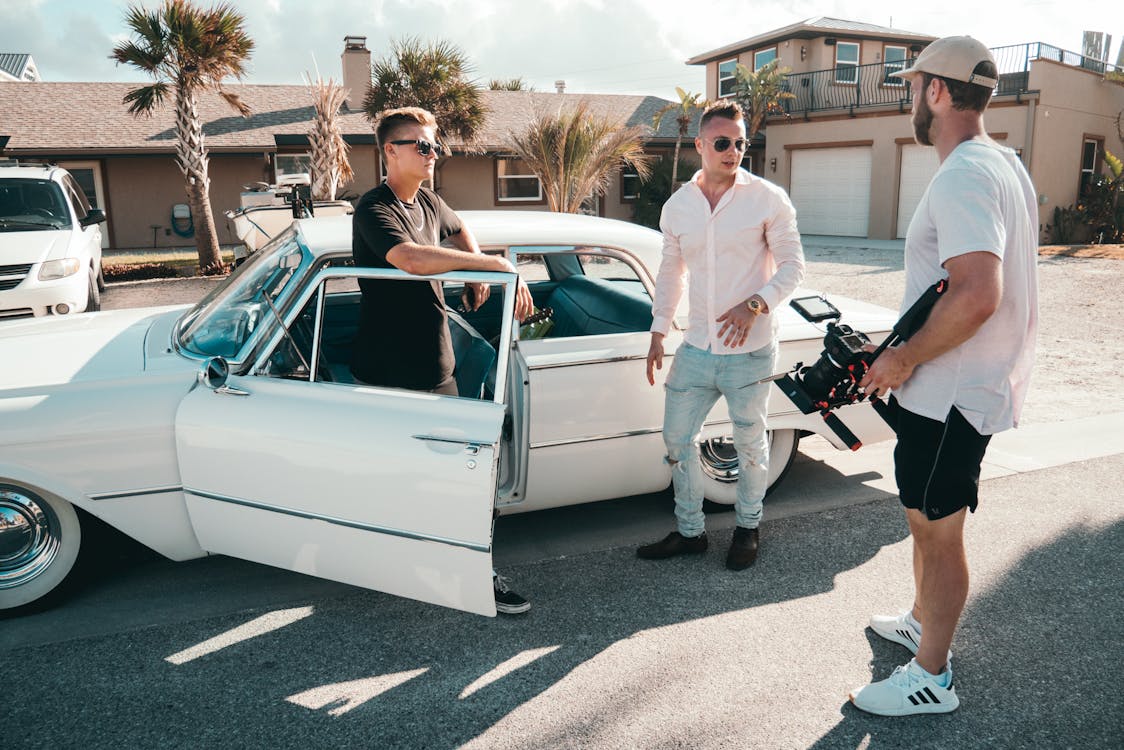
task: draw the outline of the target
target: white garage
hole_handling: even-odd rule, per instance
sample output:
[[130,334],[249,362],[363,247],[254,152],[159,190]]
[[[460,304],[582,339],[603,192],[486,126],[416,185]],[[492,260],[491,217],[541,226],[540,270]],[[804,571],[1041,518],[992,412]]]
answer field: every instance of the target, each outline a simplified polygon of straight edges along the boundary
[[939,165],[936,149],[916,144],[903,144],[901,155],[897,219],[897,238],[904,238],[915,210],[927,186]]
[[810,234],[867,237],[870,206],[872,150],[868,146],[813,149],[794,149],[791,153],[792,164],[790,196],[797,211],[797,219],[801,233]]

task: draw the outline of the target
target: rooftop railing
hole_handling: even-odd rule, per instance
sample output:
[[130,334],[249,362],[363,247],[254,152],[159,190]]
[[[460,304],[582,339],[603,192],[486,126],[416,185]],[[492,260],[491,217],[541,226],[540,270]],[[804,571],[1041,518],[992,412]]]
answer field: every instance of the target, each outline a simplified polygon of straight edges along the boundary
[[[903,112],[909,109],[911,97],[909,82],[890,75],[907,67],[913,61],[888,61],[865,65],[841,65],[831,69],[787,75],[784,89],[793,94],[794,98],[782,100],[782,108],[789,115],[831,110],[853,110],[878,106],[897,105]],[[999,70],[999,82],[994,95],[1013,95],[1028,92],[1030,65],[1034,60],[1045,59],[1103,74],[1121,70],[1118,66],[1042,43],[1037,42],[991,49]]]

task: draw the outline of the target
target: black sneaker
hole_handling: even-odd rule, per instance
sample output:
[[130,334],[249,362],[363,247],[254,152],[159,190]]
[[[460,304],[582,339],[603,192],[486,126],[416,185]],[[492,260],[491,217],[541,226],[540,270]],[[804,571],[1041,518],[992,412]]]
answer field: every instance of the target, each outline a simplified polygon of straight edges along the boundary
[[497,612],[504,614],[521,614],[527,612],[531,607],[530,602],[508,587],[508,579],[499,575],[493,575],[495,602]]

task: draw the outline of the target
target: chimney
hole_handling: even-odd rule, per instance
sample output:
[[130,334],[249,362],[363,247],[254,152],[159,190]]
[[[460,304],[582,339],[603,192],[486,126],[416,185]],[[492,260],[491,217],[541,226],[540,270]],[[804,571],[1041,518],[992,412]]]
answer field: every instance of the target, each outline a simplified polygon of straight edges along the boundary
[[565,92],[565,87],[566,85],[565,80],[560,79],[555,81],[556,93],[561,94]]
[[366,46],[366,36],[346,36],[344,39],[345,47],[341,57],[342,79],[342,86],[349,91],[345,104],[349,110],[354,111],[360,110],[371,83],[371,55]]

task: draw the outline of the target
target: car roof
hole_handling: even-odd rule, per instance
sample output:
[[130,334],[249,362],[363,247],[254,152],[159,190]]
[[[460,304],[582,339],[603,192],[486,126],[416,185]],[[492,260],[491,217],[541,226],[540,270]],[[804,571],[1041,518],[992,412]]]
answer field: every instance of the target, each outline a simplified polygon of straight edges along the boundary
[[48,165],[21,165],[17,166],[0,166],[0,179],[42,179],[53,180],[64,171],[59,167]]
[[[456,212],[483,247],[517,245],[542,246],[563,244],[619,248],[631,251],[641,258],[653,273],[658,267],[662,241],[660,233],[648,228],[624,221],[592,216],[541,211],[508,211],[468,210]],[[300,230],[312,252],[319,254],[349,250],[351,246],[351,215],[299,220]]]

